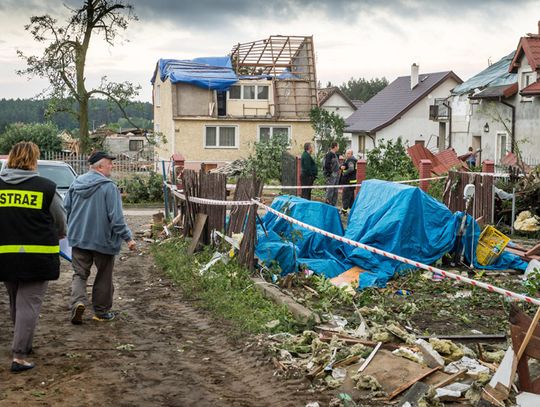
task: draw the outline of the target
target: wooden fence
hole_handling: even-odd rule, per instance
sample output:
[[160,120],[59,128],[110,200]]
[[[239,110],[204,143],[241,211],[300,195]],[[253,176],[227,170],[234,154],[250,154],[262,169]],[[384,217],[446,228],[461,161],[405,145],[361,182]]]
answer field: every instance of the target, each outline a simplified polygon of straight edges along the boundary
[[[161,161],[156,159],[152,160],[134,160],[124,156],[120,155],[114,160],[113,174],[112,177],[117,181],[129,178],[136,174],[142,174],[154,171],[161,173]],[[69,153],[59,152],[50,152],[43,154],[42,158],[48,160],[62,161],[67,163],[74,169],[77,174],[82,174],[88,171],[89,167],[88,161],[89,155],[82,154],[78,155]]]
[[475,193],[473,202],[473,206],[469,209],[468,213],[478,218],[482,217],[484,223],[494,223],[494,177],[489,175],[482,175],[471,172],[463,172],[451,171],[448,175],[445,185],[443,196],[443,202],[452,212],[465,210],[465,201],[463,193],[464,189],[467,184],[474,184],[475,188]]

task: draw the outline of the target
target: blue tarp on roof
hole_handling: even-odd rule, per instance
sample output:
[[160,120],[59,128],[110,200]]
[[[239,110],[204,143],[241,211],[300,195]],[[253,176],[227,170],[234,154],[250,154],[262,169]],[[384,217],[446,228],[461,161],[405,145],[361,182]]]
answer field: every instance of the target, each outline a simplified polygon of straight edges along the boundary
[[[453,214],[442,204],[418,188],[379,180],[364,181],[351,211],[345,237],[385,251],[427,264],[433,263],[454,248],[462,213]],[[317,273],[331,278],[354,266],[358,266],[367,271],[360,275],[359,288],[373,286],[384,287],[389,279],[397,272],[404,271],[411,266],[325,237],[306,230],[268,213],[263,220],[268,236],[259,228],[259,240],[256,250],[257,256],[268,264],[274,261],[278,262],[284,274],[296,271],[299,264],[304,264]],[[274,200],[272,207],[301,221],[339,235],[344,235],[337,208],[318,202],[308,201],[296,197],[282,196]],[[491,266],[483,267],[474,262],[477,268],[525,270],[527,263],[506,251]],[[476,245],[480,231],[475,221],[468,216],[468,228],[464,240],[465,247],[470,249],[473,226],[475,243],[471,252],[476,253]],[[464,254],[469,264],[471,250],[467,249]],[[291,238],[297,229],[303,235]]]
[[468,93],[476,89],[482,89],[486,87],[505,85],[510,85],[517,82],[517,74],[509,73],[510,64],[514,56],[515,50],[509,54],[479,73],[475,75],[463,83],[455,87],[452,91],[453,94],[459,94],[457,95]]
[[[237,82],[238,78],[233,69],[230,57],[211,57],[197,58],[190,60],[159,59],[157,68],[159,71],[161,80],[164,81],[168,78],[173,83],[186,83],[207,89],[224,91],[229,89],[231,85]],[[157,72],[155,72],[150,82],[154,83]]]

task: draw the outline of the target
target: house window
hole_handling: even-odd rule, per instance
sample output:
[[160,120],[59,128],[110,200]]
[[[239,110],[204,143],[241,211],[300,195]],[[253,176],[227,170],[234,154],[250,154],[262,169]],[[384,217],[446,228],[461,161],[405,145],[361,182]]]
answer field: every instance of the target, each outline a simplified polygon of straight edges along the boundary
[[229,99],[241,99],[241,86],[234,85],[236,86],[231,86],[229,90]]
[[244,99],[245,100],[269,100],[269,85],[234,85],[229,88],[229,99],[236,100]]
[[157,84],[155,88],[154,102],[155,106],[156,107],[160,107],[161,103],[160,84]]
[[129,151],[138,151],[143,149],[144,145],[144,144],[143,140],[129,140]]
[[366,147],[365,149],[366,141],[366,136],[364,135],[359,135],[358,138],[358,153],[362,155],[363,157],[366,152]]
[[265,85],[258,85],[257,88],[257,99],[260,100],[267,100],[269,96],[269,87]]
[[286,138],[290,144],[291,136],[291,127],[275,126],[259,126],[259,133],[258,138],[259,142],[264,142],[268,141],[274,137],[279,137]]
[[498,132],[497,135],[497,148],[498,152],[497,156],[499,160],[499,161],[503,159],[509,151],[508,146],[508,136],[506,132]]
[[243,85],[243,99],[255,99],[255,87],[254,85],[250,85],[250,86],[245,85],[244,87]]
[[236,126],[206,126],[205,129],[204,148],[238,148],[238,130]]

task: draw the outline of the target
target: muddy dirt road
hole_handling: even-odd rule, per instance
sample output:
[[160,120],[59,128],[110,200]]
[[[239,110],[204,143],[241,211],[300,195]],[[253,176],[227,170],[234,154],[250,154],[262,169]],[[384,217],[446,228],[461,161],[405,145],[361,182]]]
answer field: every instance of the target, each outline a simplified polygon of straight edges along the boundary
[[[273,377],[273,368],[257,345],[247,346],[247,340],[238,342],[227,338],[226,327],[193,307],[193,303],[183,300],[181,291],[176,287],[156,268],[144,242],[138,241],[142,254],[128,253],[125,247],[117,260],[115,272],[115,310],[120,312],[115,320],[109,323],[92,321],[90,309],[85,312],[83,326],[74,326],[69,321],[68,301],[71,278],[70,264],[63,261],[61,279],[50,283],[35,338],[32,359],[38,366],[31,371],[15,375],[9,372],[12,329],[8,314],[8,301],[4,286],[0,287],[0,406],[24,405],[29,406],[246,406],[305,406],[307,402],[319,400],[324,405],[322,397],[311,393],[305,381],[284,381]],[[126,218],[134,231],[146,227],[152,218],[144,213]]]

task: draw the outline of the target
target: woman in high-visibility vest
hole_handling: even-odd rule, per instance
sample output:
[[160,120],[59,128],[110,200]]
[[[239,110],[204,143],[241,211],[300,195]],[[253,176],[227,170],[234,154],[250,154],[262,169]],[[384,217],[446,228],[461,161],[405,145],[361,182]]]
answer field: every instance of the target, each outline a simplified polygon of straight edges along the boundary
[[59,252],[59,241],[66,233],[66,220],[62,200],[56,191],[55,183],[37,174],[37,162],[40,153],[37,145],[31,142],[19,142],[13,146],[9,154],[7,166],[0,174],[0,279],[6,286],[10,301],[10,313],[14,328],[11,371],[17,373],[32,369],[36,365],[26,360],[32,349],[33,338],[43,300],[49,280],[58,280],[60,267]]

